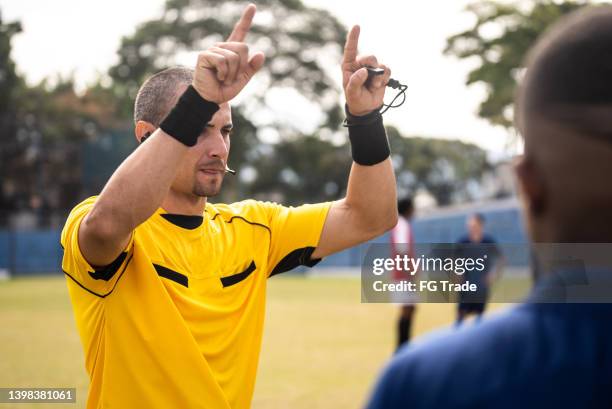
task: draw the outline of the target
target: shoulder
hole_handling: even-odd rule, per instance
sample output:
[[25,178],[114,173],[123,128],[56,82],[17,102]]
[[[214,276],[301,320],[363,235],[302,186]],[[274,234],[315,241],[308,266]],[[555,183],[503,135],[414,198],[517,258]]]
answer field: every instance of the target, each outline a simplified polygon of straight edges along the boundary
[[241,218],[249,222],[262,224],[268,227],[271,215],[281,206],[275,203],[269,202],[264,202],[251,199],[247,200],[236,202],[230,204],[218,203],[215,204],[207,203],[205,210],[212,219],[219,217],[226,221],[229,221],[234,218]]
[[290,215],[298,215],[302,216],[317,215],[321,213],[326,214],[334,202],[326,202],[311,204],[304,204],[297,206],[285,206],[274,202],[264,201],[259,201],[250,199],[229,204],[213,204],[207,203],[205,211],[213,215],[218,214],[224,217],[232,217],[239,216],[261,220],[270,220],[276,218],[284,218]]
[[481,242],[485,244],[497,244],[496,240],[491,235],[487,234],[486,234],[482,236],[484,237],[483,238]]
[[385,370],[375,391],[370,408],[390,408],[402,407],[401,402],[410,402],[414,408],[437,407],[477,407],[479,402],[487,403],[487,399],[500,393],[499,388],[527,380],[522,372],[533,368],[534,362],[528,360],[533,344],[538,344],[533,340],[538,328],[534,311],[526,306],[519,306],[473,326],[445,330],[411,343],[396,355]]
[[81,202],[76,205],[71,211],[69,215],[69,217],[76,214],[81,212],[90,210],[98,199],[98,196],[92,196],[88,198],[87,198]]
[[75,206],[70,212],[66,220],[62,234],[62,240],[66,234],[68,230],[72,230],[76,225],[80,224],[80,222],[89,212],[97,200],[97,196],[93,196],[84,200]]

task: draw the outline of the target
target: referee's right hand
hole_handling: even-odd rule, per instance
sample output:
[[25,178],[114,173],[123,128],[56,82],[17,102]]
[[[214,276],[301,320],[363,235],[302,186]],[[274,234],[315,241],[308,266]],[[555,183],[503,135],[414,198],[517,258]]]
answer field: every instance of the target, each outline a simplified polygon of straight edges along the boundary
[[244,40],[251,26],[256,10],[255,4],[249,4],[243,13],[226,42],[221,42],[199,54],[193,82],[193,86],[204,99],[220,104],[230,101],[242,90],[253,76],[263,65],[265,58],[263,52],[258,52],[249,57],[249,49]]

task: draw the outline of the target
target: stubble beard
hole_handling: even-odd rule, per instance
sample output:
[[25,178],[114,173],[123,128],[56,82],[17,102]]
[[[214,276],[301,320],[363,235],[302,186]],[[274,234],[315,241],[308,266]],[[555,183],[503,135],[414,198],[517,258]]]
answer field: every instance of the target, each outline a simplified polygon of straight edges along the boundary
[[212,197],[217,196],[220,192],[223,181],[223,176],[218,183],[211,181],[207,183],[201,183],[197,181],[195,182],[193,187],[192,192],[195,196],[202,197]]

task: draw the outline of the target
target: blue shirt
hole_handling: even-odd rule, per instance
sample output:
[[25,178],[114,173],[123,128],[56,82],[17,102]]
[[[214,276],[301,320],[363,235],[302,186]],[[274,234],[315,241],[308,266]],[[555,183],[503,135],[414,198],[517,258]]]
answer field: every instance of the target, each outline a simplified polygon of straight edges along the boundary
[[482,285],[486,285],[486,281],[484,279],[491,271],[494,267],[501,253],[494,238],[486,234],[484,234],[480,242],[477,243],[470,240],[469,236],[465,235],[458,240],[455,257],[475,259],[484,257],[484,269],[481,271],[476,269],[465,272],[464,280],[479,284],[479,289]]
[[447,331],[410,344],[398,352],[381,376],[368,405],[367,409],[422,408],[509,408],[612,408],[612,304],[552,304],[536,303],[551,287],[550,280],[544,279],[536,287],[527,302],[475,325]]

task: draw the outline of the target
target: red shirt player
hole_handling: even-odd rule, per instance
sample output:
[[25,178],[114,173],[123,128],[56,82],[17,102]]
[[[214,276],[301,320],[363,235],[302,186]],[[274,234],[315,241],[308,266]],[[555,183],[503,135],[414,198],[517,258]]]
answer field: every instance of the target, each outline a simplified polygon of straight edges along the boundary
[[[414,212],[413,203],[411,198],[404,198],[398,201],[398,210],[399,216],[397,225],[391,230],[391,254],[394,259],[398,256],[413,258],[415,257],[415,252],[414,239],[410,222]],[[397,348],[401,346],[409,340],[413,314],[418,300],[418,296],[416,292],[406,292],[393,292],[394,301],[401,306],[401,311],[397,326],[398,336]],[[393,278],[397,281],[407,280],[412,281],[415,276],[408,270],[396,268],[393,274]]]

